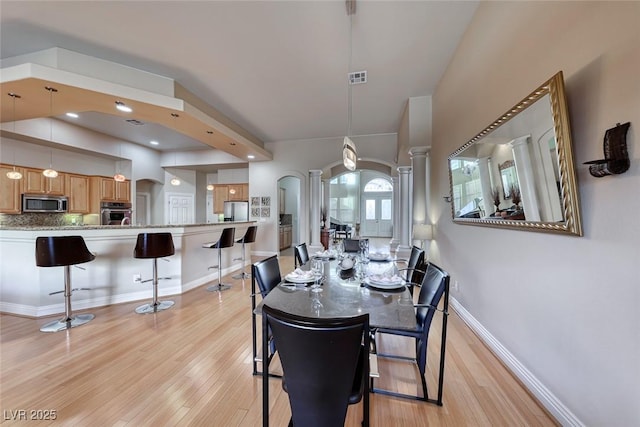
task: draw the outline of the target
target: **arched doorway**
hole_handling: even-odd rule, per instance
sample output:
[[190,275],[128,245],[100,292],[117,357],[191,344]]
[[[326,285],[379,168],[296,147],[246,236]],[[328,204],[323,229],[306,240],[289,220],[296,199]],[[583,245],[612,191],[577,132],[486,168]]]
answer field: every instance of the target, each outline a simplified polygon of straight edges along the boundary
[[292,176],[285,176],[278,180],[278,198],[277,202],[279,222],[279,249],[281,255],[293,255],[293,247],[301,242],[300,223],[300,212],[301,182],[300,178]]

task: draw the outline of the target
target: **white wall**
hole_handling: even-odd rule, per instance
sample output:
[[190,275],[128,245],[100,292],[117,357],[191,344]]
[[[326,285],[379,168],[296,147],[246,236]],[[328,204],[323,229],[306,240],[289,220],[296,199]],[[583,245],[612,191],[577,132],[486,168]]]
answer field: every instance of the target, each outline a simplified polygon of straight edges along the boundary
[[[640,120],[640,2],[481,2],[472,22],[433,97],[433,146],[431,154],[431,218],[436,221],[435,238],[431,245],[431,257],[449,271],[461,289],[452,293],[469,313],[563,404],[550,410],[564,422],[600,426],[640,425],[640,282],[637,268],[640,264],[640,228],[637,217],[640,210],[640,160],[637,137]],[[564,71],[578,176],[584,237],[458,225],[451,222],[449,205],[441,197],[449,192],[446,157],[559,70]],[[605,130],[625,121],[632,121],[627,140],[632,161],[630,170],[623,175],[598,178],[590,177],[585,161],[602,158],[602,143]]]

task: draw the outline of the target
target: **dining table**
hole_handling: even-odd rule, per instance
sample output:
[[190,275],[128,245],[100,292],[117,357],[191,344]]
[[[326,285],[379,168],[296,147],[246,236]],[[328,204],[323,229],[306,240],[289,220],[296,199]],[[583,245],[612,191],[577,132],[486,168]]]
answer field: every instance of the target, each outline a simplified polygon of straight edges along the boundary
[[262,302],[256,306],[255,313],[260,315],[263,304],[287,313],[305,317],[327,318],[350,317],[368,313],[371,328],[388,328],[408,330],[414,330],[418,328],[412,297],[404,281],[374,283],[373,278],[397,277],[397,268],[392,258],[375,261],[355,258],[353,268],[341,268],[341,261],[336,257],[312,258],[308,263],[298,268],[298,273],[311,270],[313,262],[322,262],[322,275],[319,280],[321,287],[314,289],[315,276],[310,275],[306,282],[302,273],[297,275],[302,278],[298,280],[288,278],[296,277],[293,272],[283,275],[283,281],[266,295]]

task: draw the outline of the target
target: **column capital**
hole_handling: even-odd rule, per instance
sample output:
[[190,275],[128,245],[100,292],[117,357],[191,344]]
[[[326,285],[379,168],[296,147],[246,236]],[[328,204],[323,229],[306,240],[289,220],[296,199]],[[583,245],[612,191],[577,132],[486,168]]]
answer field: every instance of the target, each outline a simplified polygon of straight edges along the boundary
[[412,169],[412,167],[410,166],[401,166],[397,168],[399,174],[407,174],[411,173]]
[[520,137],[516,138],[509,142],[509,144],[512,148],[521,145],[526,145],[530,139],[531,135],[525,135]]
[[415,146],[408,150],[408,152],[412,159],[416,157],[425,157],[430,154],[430,146]]
[[312,176],[321,176],[323,172],[322,170],[309,170],[309,175]]

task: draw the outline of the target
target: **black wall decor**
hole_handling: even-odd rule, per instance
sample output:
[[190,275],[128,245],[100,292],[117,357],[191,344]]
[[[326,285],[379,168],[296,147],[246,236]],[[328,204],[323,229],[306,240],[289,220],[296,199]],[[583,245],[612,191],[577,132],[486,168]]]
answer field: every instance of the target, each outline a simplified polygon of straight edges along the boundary
[[604,145],[604,159],[591,161],[583,163],[590,165],[589,170],[591,175],[595,177],[603,177],[608,175],[625,173],[629,168],[630,164],[626,141],[626,134],[630,126],[630,122],[622,124],[618,123],[614,128],[608,129],[605,133],[603,147]]

